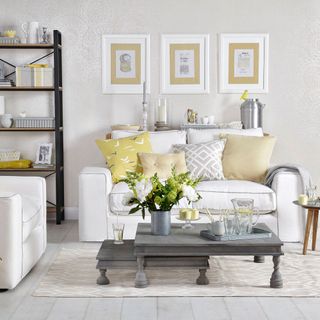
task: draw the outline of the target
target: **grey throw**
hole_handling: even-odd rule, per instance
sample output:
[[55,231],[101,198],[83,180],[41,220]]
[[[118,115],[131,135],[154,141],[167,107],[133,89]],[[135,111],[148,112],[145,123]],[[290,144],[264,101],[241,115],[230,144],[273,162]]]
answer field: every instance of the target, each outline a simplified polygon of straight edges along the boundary
[[271,167],[268,171],[265,184],[269,187],[271,187],[273,180],[276,175],[277,174],[283,172],[294,172],[299,174],[301,178],[303,188],[304,192],[308,186],[312,185],[312,181],[311,177],[309,173],[303,166],[295,164],[284,164],[282,165],[278,165]]

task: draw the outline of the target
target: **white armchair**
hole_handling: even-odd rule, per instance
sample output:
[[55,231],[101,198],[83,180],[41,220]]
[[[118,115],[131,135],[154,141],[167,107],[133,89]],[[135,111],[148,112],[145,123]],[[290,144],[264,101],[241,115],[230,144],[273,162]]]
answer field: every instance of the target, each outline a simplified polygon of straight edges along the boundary
[[40,177],[29,177],[1,176],[0,179],[0,289],[13,289],[28,273],[37,262],[45,251],[47,242],[46,231],[46,186],[45,179]]

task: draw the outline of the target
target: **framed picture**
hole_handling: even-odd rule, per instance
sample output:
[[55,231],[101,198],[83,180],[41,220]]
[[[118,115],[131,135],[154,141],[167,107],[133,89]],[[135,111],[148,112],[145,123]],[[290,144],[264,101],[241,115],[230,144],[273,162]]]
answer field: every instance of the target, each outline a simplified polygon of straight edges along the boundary
[[162,54],[161,77],[161,92],[167,94],[202,94],[209,93],[209,35],[205,34],[206,35],[162,35],[162,41],[161,46]]
[[268,34],[220,34],[219,77],[219,93],[240,93],[247,89],[251,93],[264,93],[268,92],[268,61],[269,39]]
[[40,143],[38,146],[36,155],[36,159],[35,163],[38,164],[51,164],[52,152],[52,143]]
[[102,35],[102,92],[105,94],[142,94],[143,88],[143,83],[146,82],[146,92],[150,94],[150,77],[149,73],[150,59],[150,35]]

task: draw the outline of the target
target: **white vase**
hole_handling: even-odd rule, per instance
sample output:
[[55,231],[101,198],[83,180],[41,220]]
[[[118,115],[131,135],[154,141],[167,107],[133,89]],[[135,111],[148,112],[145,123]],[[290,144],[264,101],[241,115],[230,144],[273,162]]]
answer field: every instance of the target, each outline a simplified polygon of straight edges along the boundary
[[21,26],[26,38],[27,38],[29,44],[35,44],[39,43],[39,22],[38,22],[32,21],[34,22],[25,23]]
[[5,128],[10,128],[12,126],[13,122],[13,118],[11,114],[4,114],[3,116],[2,114],[1,121],[1,125]]

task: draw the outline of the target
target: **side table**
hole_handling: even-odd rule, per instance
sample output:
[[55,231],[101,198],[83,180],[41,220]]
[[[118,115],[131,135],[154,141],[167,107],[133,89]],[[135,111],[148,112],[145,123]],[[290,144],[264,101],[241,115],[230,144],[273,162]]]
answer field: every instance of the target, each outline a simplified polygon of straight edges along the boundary
[[320,202],[314,205],[309,204],[305,205],[301,205],[298,201],[293,201],[294,204],[302,207],[308,210],[307,220],[306,224],[304,241],[303,250],[303,255],[306,255],[307,251],[310,232],[312,224],[313,222],[313,227],[312,246],[312,251],[315,251],[316,247],[317,234],[318,224],[318,219],[320,206]]

